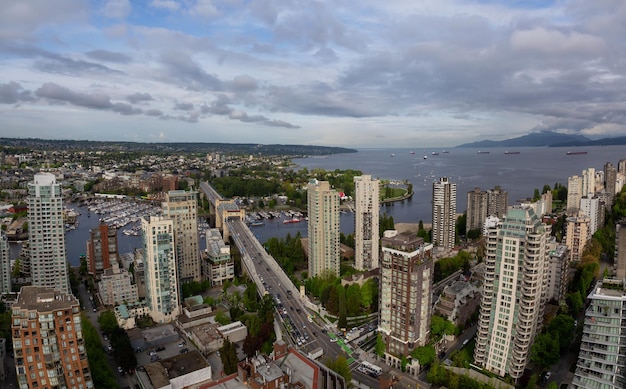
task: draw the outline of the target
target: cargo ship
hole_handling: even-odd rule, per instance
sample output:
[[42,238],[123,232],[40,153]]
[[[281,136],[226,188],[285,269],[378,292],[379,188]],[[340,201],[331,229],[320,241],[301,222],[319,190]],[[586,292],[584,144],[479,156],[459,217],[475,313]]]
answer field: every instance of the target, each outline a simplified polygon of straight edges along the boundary
[[518,151],[505,151],[504,154],[509,155],[513,155],[520,154],[520,152]]
[[487,151],[480,151],[480,150],[476,153],[481,154],[488,154],[491,152]]
[[587,154],[587,152],[585,151],[569,151],[565,154],[568,155],[580,155]]

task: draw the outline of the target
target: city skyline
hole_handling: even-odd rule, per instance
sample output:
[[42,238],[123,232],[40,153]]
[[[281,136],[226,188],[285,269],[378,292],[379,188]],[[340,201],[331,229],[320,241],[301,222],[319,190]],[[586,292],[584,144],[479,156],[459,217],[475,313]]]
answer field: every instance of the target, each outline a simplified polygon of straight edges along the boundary
[[626,5],[615,0],[601,3],[579,0],[538,2],[470,1],[451,0],[421,3],[398,1],[349,3],[324,1],[276,3],[269,1],[246,2],[153,0],[149,2],[68,0],[4,2],[0,18],[0,51],[4,59],[0,65],[0,111],[4,123],[2,137],[14,134],[37,138],[162,142],[197,141],[305,144],[359,147],[419,145],[438,147],[486,139],[504,140],[544,129],[593,137],[608,137],[624,134],[622,98],[626,73],[617,54],[624,47],[621,17],[626,11]]

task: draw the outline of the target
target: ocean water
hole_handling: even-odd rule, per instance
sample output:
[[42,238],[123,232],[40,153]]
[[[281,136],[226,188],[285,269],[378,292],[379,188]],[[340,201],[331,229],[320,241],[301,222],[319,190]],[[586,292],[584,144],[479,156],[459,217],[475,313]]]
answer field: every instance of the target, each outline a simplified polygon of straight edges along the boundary
[[[567,186],[568,176],[581,175],[583,169],[592,168],[602,172],[605,162],[611,162],[616,167],[619,160],[626,159],[626,146],[596,146],[598,147],[569,148],[528,147],[511,149],[492,148],[481,150],[460,148],[442,149],[409,148],[405,149],[360,149],[358,153],[294,159],[299,168],[334,170],[356,169],[380,179],[393,180],[409,180],[413,185],[415,194],[412,199],[381,207],[381,212],[393,216],[395,222],[417,223],[421,220],[428,225],[432,219],[432,183],[445,176],[457,185],[457,213],[465,212],[467,205],[467,193],[477,187],[486,190],[498,186],[509,192],[509,206],[533,196],[535,187],[540,190],[546,184],[553,188],[556,182]],[[262,227],[252,227],[255,234],[262,243],[273,236],[284,237],[288,232],[292,235],[299,231],[303,236],[307,235],[306,224],[284,226],[271,222]],[[346,214],[341,217],[341,229],[345,234],[354,232],[353,214]],[[588,154],[567,155],[567,151],[584,151]],[[514,151],[520,154],[505,154],[505,151]]]

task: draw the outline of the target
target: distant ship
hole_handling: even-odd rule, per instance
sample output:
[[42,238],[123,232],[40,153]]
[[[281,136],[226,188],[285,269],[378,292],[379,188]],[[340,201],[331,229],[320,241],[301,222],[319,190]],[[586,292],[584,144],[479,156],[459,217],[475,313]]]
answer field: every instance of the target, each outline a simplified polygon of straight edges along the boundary
[[443,149],[442,153],[446,154],[450,152],[446,150],[444,150]]
[[416,153],[414,151],[410,151],[410,154],[413,155]]
[[425,155],[424,154],[423,159],[427,159],[428,157],[429,156]]
[[437,152],[433,152],[430,154],[435,155],[439,155],[439,153]]
[[480,151],[480,150],[476,153],[481,154],[488,154],[491,152],[487,151]]
[[392,152],[390,156],[393,157],[396,155],[393,153]]
[[578,155],[587,154],[587,152],[585,151],[569,151],[565,154],[568,155]]
[[514,154],[520,154],[520,152],[518,151],[506,151],[503,153],[507,155]]

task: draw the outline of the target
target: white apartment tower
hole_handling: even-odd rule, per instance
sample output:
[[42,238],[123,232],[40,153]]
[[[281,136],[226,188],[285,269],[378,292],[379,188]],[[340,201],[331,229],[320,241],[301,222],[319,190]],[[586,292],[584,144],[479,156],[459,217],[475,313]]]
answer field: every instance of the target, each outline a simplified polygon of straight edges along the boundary
[[596,388],[611,389],[621,389],[626,387],[626,325],[626,287],[623,279],[605,279],[598,282],[588,297],[589,305],[586,310],[581,344],[574,378],[572,382],[573,388],[580,389]]
[[605,209],[602,202],[599,197],[595,196],[589,196],[581,198],[580,203],[580,213],[588,217],[589,219],[589,236],[591,237],[604,223],[604,211]]
[[174,231],[174,239],[178,264],[178,274],[180,283],[194,281],[201,282],[201,265],[198,238],[197,205],[197,192],[193,191],[175,190],[167,192],[165,200],[162,204],[163,215],[168,217],[173,221]]
[[476,345],[474,355],[476,364],[500,376],[509,375],[516,380],[521,377],[529,359],[532,343],[543,319],[545,303],[547,299],[547,282],[549,263],[547,244],[551,231],[540,220],[531,207],[511,207],[500,227],[488,230],[486,237],[485,278],[481,303]]
[[314,277],[329,272],[338,276],[340,271],[340,214],[339,210],[340,202],[339,194],[335,190],[330,188],[329,182],[312,179],[307,186],[308,214],[308,273],[309,277]]
[[354,176],[355,189],[355,268],[359,270],[369,270],[378,268],[379,264],[379,223],[380,189],[378,179],[372,179],[371,175]]
[[63,219],[63,208],[60,184],[56,182],[54,174],[49,173],[39,173],[34,176],[34,181],[28,184],[28,195],[27,199],[28,211],[30,258],[32,285],[54,288],[63,293],[71,293],[67,267],[65,240],[65,231]]
[[12,273],[10,255],[10,248],[7,236],[4,231],[0,231],[0,293],[4,294],[7,293],[11,293],[12,289],[11,284],[11,277]]
[[161,216],[150,216],[141,219],[144,246],[145,266],[146,301],[150,309],[153,320],[158,323],[167,323],[175,320],[179,312],[179,292],[178,285],[176,253],[174,239],[174,223],[171,219]]
[[566,210],[569,216],[576,216],[580,207],[580,201],[583,195],[583,190],[582,179],[578,176],[575,175],[568,178],[567,206]]
[[433,193],[432,197],[433,201],[432,216],[432,240],[434,244],[445,249],[449,249],[455,246],[456,203],[456,184],[450,182],[447,177],[441,177],[438,182],[433,183]]
[[582,197],[587,196],[592,197],[596,192],[596,179],[595,168],[589,168],[582,171]]

